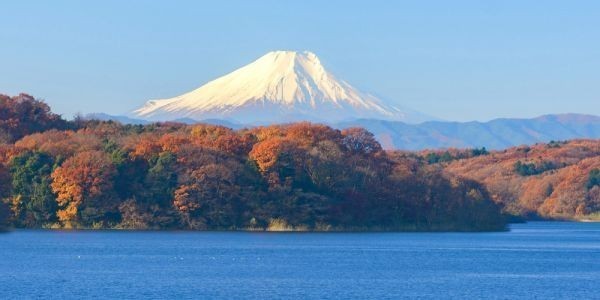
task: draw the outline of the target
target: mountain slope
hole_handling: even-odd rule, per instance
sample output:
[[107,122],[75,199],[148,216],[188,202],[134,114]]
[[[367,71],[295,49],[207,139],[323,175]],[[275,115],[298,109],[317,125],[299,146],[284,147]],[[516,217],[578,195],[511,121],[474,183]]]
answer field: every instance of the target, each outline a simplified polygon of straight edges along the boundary
[[225,119],[243,123],[269,123],[305,120],[327,122],[335,122],[363,118],[403,121],[411,123],[432,119],[414,111],[385,104],[378,98],[361,92],[344,81],[339,80],[325,69],[316,55],[310,52],[275,51],[266,54],[252,63],[224,76],[210,82],[191,92],[169,99],[147,101],[145,105],[133,113],[135,117],[151,120],[171,120],[184,118],[199,119]]
[[342,122],[335,125],[336,128],[363,127],[374,133],[383,146],[389,149],[397,149],[414,150],[444,148],[486,147],[490,149],[501,149],[524,144],[532,144],[540,142],[548,142],[552,140],[564,140],[580,138],[600,138],[600,117],[587,115],[573,114],[562,114],[560,115],[548,115],[530,119],[497,119],[487,122],[444,122],[434,121],[413,125],[400,122],[393,122],[382,120],[359,120],[348,122]]
[[586,215],[600,211],[600,185],[590,179],[592,175],[592,171],[600,169],[600,140],[581,140],[548,144],[541,144],[525,147],[515,147],[499,151],[493,151],[488,154],[465,159],[460,159],[441,164],[445,171],[453,175],[474,180],[485,185],[492,199],[503,206],[505,211],[522,216],[539,216],[553,218],[586,218]]

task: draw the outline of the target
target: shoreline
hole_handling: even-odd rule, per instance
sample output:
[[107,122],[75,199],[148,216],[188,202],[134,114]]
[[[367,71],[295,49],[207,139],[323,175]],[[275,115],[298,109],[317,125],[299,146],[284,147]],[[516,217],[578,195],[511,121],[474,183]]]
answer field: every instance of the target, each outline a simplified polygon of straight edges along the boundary
[[29,230],[38,231],[74,232],[89,232],[93,231],[118,232],[228,232],[251,233],[475,233],[498,232],[505,232],[510,231],[509,225],[513,223],[507,223],[505,227],[501,229],[479,230],[455,230],[441,229],[437,230],[417,229],[411,230],[361,229],[343,229],[321,230],[295,229],[286,230],[250,229],[206,229],[202,230],[186,229],[156,229],[152,228],[148,229],[124,228],[44,228],[40,227],[36,228],[26,228],[16,227],[0,230],[0,233],[4,232],[25,231]]

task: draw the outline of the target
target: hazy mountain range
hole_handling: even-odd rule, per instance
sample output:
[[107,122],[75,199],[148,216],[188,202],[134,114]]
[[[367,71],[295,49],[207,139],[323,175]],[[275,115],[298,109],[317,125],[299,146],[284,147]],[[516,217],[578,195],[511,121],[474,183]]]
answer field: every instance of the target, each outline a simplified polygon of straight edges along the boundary
[[[418,124],[410,124],[402,122],[370,119],[360,119],[352,121],[327,124],[340,129],[351,127],[362,127],[371,131],[385,148],[392,149],[417,150],[439,148],[452,148],[485,147],[489,149],[501,149],[519,145],[535,143],[583,138],[600,139],[600,117],[596,116],[579,114],[560,114],[558,115],[547,115],[530,119],[511,119],[507,118],[497,119],[486,122],[457,122],[431,121]],[[179,119],[174,121],[190,124],[197,123],[206,123],[224,126],[235,129],[254,126],[252,125],[235,123],[217,119],[210,119],[198,121],[190,119]],[[151,121],[130,118],[123,116],[113,116],[105,114],[90,114],[87,118],[118,121],[122,123],[137,124],[147,124]]]
[[365,128],[374,133],[385,148],[416,150],[429,148],[472,147],[485,147],[489,149],[501,149],[524,144],[583,138],[600,138],[600,117],[591,115],[573,114],[561,114],[559,115],[547,115],[530,119],[511,119],[507,118],[497,119],[486,122],[453,122],[433,121],[416,124],[375,120],[358,120],[335,124],[335,127],[342,128],[356,126]]

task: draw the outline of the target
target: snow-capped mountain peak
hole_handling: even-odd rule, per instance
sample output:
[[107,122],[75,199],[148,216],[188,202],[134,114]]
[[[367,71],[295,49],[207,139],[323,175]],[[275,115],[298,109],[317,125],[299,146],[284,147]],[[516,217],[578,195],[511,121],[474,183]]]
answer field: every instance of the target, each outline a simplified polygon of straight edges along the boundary
[[313,52],[274,51],[266,54],[255,61],[222,77],[209,82],[199,88],[185,94],[169,99],[148,101],[144,106],[134,112],[134,116],[151,120],[170,120],[188,118],[199,120],[206,119],[227,119],[245,123],[272,123],[302,120],[332,122],[363,118],[408,121],[422,121],[423,117],[417,113],[385,104],[374,96],[359,91],[347,83],[336,78],[324,68],[317,56]]

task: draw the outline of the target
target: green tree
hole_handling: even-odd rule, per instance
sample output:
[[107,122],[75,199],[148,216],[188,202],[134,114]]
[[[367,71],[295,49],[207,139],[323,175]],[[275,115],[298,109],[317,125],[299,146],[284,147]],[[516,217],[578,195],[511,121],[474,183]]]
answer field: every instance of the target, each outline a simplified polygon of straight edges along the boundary
[[[144,162],[146,166],[142,167],[140,161],[136,160],[129,163],[129,167],[125,168],[119,168],[119,177],[124,178],[130,177],[132,179],[125,179],[134,183],[126,193],[128,200],[123,203],[120,208],[122,217],[122,226],[130,228],[173,228],[177,226],[179,217],[172,204],[173,199],[178,180],[178,168],[176,156],[172,152],[166,151]],[[142,168],[145,174],[142,174]]]
[[16,222],[18,226],[36,227],[56,221],[56,215],[57,205],[55,200],[55,196],[50,186],[51,182],[50,176],[53,169],[54,163],[52,157],[47,154],[42,152],[28,151],[12,159],[10,163],[10,170],[12,177],[13,203],[13,210],[16,216]]
[[104,150],[109,156],[117,171],[115,176],[114,185],[115,191],[120,199],[131,199],[135,194],[143,189],[144,178],[148,168],[148,163],[143,159],[139,157],[132,157],[129,152],[120,147],[114,140],[106,140],[104,143]]
[[0,163],[0,230],[2,230],[9,225],[9,221],[11,214],[10,208],[4,201],[6,197],[10,196],[11,190],[10,174],[4,165]]
[[600,169],[592,169],[594,170],[590,171],[588,179],[586,186],[588,190],[592,189],[595,186],[600,186]]
[[440,157],[439,161],[442,162],[449,162],[453,160],[455,158],[447,151],[445,151]]
[[553,163],[548,161],[544,161],[539,164],[531,163],[522,163],[521,161],[517,161],[514,165],[515,172],[522,176],[526,176],[537,175],[546,172],[546,171],[556,169],[557,166]]
[[471,149],[471,155],[474,157],[484,155],[488,155],[489,153],[485,146],[481,148],[479,148]]
[[177,160],[175,155],[170,152],[162,152],[148,170],[144,184],[146,192],[144,197],[149,201],[158,204],[163,207],[170,206],[174,191],[177,185],[178,176],[177,173]]

